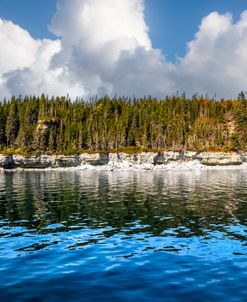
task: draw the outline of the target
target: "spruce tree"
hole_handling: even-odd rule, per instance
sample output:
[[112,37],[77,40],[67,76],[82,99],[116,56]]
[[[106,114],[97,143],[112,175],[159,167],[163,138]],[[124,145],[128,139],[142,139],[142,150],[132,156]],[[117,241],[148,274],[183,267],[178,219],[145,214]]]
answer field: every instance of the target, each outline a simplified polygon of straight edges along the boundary
[[7,146],[9,147],[13,147],[15,142],[16,136],[17,138],[19,128],[18,111],[18,107],[17,102],[14,97],[13,97],[10,103],[8,116],[7,119],[6,126],[6,130]]

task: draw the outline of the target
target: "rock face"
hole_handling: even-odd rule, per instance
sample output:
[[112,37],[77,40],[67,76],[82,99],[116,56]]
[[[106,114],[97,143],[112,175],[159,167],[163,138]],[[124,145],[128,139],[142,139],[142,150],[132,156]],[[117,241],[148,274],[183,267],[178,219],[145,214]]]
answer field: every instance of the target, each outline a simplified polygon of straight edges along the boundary
[[206,152],[198,154],[197,158],[199,159],[202,164],[210,166],[223,165],[240,165],[244,162],[245,162],[244,158],[241,154],[235,153],[220,153],[222,152],[217,153]]
[[26,169],[37,169],[67,167],[76,167],[82,165],[102,166],[111,163],[116,163],[127,162],[133,165],[159,165],[166,164],[170,162],[188,162],[192,160],[198,160],[201,164],[209,166],[236,165],[240,165],[243,163],[247,162],[247,153],[240,153],[234,152],[230,153],[218,152],[204,152],[200,153],[188,151],[184,152],[173,152],[169,151],[160,153],[148,152],[138,154],[116,153],[104,153],[73,155],[69,156],[63,155],[52,155],[30,156],[12,155],[8,156],[0,155],[0,168],[5,169],[13,169],[17,168]]
[[54,156],[52,161],[51,162],[51,167],[75,167],[80,165],[80,162],[79,155],[68,156],[62,155],[58,155],[60,156]]
[[79,164],[87,164],[92,165],[94,166],[107,164],[109,161],[109,154],[107,153],[102,153],[90,154],[84,153],[86,154],[81,154],[79,157]]
[[32,156],[25,157],[23,156],[16,155],[12,156],[12,166],[10,167],[17,168],[15,167],[26,168],[45,168],[49,167],[49,164],[50,162],[46,160],[41,158],[41,155],[40,157]]
[[5,169],[10,168],[11,168],[13,160],[12,156],[8,156],[0,155],[0,167]]

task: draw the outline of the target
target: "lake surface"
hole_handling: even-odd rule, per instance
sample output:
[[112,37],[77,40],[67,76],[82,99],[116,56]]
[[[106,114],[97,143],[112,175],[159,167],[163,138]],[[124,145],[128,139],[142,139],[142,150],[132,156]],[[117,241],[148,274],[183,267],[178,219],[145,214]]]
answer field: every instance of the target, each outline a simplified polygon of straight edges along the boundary
[[227,171],[161,172],[137,172],[57,171],[0,173],[0,301],[161,301],[247,301],[247,171]]

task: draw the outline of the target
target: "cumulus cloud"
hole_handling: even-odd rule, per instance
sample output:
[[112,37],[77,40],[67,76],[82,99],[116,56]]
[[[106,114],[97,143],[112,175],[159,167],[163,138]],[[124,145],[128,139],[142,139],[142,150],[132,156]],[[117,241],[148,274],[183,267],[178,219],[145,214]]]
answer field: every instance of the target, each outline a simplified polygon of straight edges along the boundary
[[14,95],[21,95],[39,94],[43,93],[51,95],[65,95],[69,92],[75,95],[80,94],[84,94],[85,92],[79,85],[79,83],[71,83],[70,79],[64,70],[60,68],[50,68],[51,60],[55,54],[61,51],[61,44],[60,40],[53,41],[51,40],[34,40],[27,31],[9,21],[0,20],[0,40],[1,44],[0,53],[0,93],[2,97]]
[[0,29],[1,27],[0,36],[1,45],[0,50],[0,58],[1,56],[0,64],[0,68],[1,74],[15,69],[20,69],[24,67],[29,66],[34,62],[36,53],[38,52],[39,43],[32,39],[28,32],[24,31],[23,29],[16,25],[11,22],[7,22],[0,19]]
[[246,69],[247,71],[247,54],[246,50],[247,44],[247,10],[241,14],[240,20],[235,25],[230,14],[221,15],[216,12],[210,14],[202,20],[199,30],[195,36],[194,40],[188,43],[188,51],[185,57],[181,59],[180,64],[177,65],[177,69],[180,75],[175,81],[184,83],[182,89],[187,92],[192,93],[197,91],[201,93],[217,94],[218,96],[231,97],[236,97],[238,92],[247,88]]
[[196,92],[211,95],[217,94],[218,97],[235,97],[239,91],[246,88],[245,72],[247,65],[247,11],[243,12],[238,22],[234,24],[230,14],[221,15],[216,12],[211,13],[203,19],[194,39],[187,44],[187,54],[174,63],[168,62],[161,50],[153,48],[149,34],[149,30],[145,21],[143,0],[57,0],[57,10],[48,29],[57,36],[57,40],[41,40],[33,39],[27,31],[14,24],[10,21],[0,20],[0,95],[5,96],[24,94],[32,94],[67,95],[85,97],[108,94],[113,95],[133,95],[142,96],[150,94],[157,97],[162,97],[168,94],[173,94],[178,91],[185,92],[190,95]]
[[35,61],[35,57],[38,51],[39,43],[32,39],[28,32],[25,31],[18,26],[10,22],[5,21],[0,19],[0,40],[1,44],[0,51],[0,59],[0,91],[3,96],[9,94],[7,89],[5,85],[5,79],[4,75],[9,72],[16,70],[20,70],[31,65]]
[[144,19],[144,3],[140,0],[74,0],[70,1],[66,0],[58,0],[57,5],[57,12],[51,22],[50,29],[54,34],[61,37],[62,51],[55,56],[53,60],[53,67],[58,67],[65,66],[70,73],[70,77],[79,81],[87,90],[91,95],[100,94],[119,94],[118,88],[113,85],[112,78],[122,77],[118,73],[120,60],[122,55],[128,55],[135,56],[135,51],[140,48],[147,52],[152,48],[147,26]]

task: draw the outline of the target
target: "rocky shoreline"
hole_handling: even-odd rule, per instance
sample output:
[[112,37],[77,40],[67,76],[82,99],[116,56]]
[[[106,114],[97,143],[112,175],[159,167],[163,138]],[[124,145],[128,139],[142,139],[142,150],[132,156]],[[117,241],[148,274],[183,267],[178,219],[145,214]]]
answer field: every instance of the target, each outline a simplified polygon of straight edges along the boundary
[[247,163],[247,153],[241,152],[243,153],[233,152],[229,153],[219,152],[194,152],[190,151],[182,152],[175,152],[170,151],[161,153],[149,152],[145,152],[137,154],[117,153],[99,153],[91,154],[85,153],[78,155],[47,155],[33,156],[11,155],[8,156],[0,155],[0,167],[2,170],[25,169],[36,169],[59,168],[65,168],[89,166],[95,167],[100,166],[98,167],[106,166],[110,164],[117,164],[126,163],[132,166],[136,166],[147,165],[154,166],[166,165],[173,162],[184,163],[195,161],[204,166],[238,166]]

